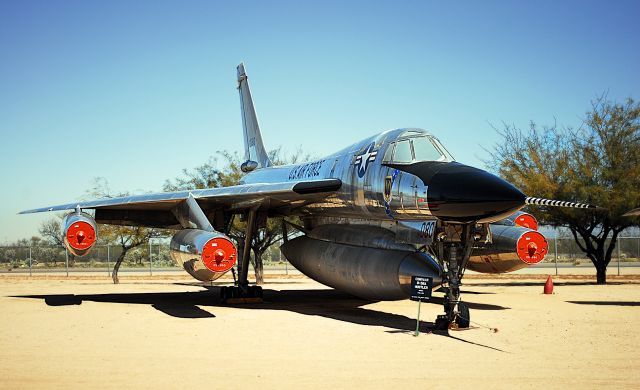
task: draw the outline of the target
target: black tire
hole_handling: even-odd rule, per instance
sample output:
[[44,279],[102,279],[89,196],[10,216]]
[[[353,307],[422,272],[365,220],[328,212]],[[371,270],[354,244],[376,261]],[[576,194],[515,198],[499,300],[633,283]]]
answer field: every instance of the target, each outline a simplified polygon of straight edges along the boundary
[[470,316],[469,307],[464,303],[459,301],[458,306],[458,316],[457,314],[456,322],[458,326],[458,328],[469,328],[470,324]]
[[227,290],[226,286],[222,286],[220,290],[220,298],[222,302],[225,302],[227,298]]

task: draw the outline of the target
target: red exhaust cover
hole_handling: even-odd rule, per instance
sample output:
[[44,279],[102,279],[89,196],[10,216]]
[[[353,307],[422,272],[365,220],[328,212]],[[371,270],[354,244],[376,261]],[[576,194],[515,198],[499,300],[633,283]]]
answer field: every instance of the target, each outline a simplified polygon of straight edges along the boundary
[[548,245],[544,236],[540,233],[536,231],[530,231],[523,234],[518,240],[516,250],[519,258],[524,262],[528,264],[535,264],[543,260],[548,251]]
[[69,245],[73,248],[77,250],[86,250],[90,248],[95,243],[96,239],[96,234],[95,230],[92,225],[83,221],[79,221],[72,224],[68,229],[66,233],[66,238]]
[[213,272],[225,272],[231,269],[236,264],[237,252],[235,247],[232,242],[225,238],[221,237],[217,237],[209,240],[205,245],[202,251],[202,261],[207,268]]
[[537,220],[533,215],[525,213],[523,213],[516,218],[514,222],[516,225],[534,230],[538,230],[538,224]]

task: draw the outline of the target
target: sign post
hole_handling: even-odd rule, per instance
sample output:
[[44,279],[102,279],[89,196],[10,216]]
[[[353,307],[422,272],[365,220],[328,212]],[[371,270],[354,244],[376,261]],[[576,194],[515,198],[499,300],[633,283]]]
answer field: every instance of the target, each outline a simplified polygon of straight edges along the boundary
[[431,297],[432,293],[433,279],[432,277],[412,276],[411,281],[411,292],[410,299],[414,301],[418,301],[418,310],[416,326],[415,337],[419,336],[420,312],[420,305],[422,301],[429,301]]

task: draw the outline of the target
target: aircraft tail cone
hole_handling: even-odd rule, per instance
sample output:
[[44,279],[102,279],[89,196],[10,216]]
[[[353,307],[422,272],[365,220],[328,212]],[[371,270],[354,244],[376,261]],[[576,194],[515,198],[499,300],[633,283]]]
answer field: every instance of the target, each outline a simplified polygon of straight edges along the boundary
[[544,286],[544,291],[543,289],[544,294],[553,294],[553,281],[551,275],[549,275],[546,282]]

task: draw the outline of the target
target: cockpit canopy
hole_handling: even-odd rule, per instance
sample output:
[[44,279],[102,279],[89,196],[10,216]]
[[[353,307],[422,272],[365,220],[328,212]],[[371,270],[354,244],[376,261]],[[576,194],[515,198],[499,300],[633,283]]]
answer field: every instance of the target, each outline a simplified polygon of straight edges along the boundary
[[384,155],[383,163],[407,164],[420,161],[431,161],[450,162],[455,160],[439,141],[439,140],[432,135],[408,131],[398,136],[396,140],[390,143]]

